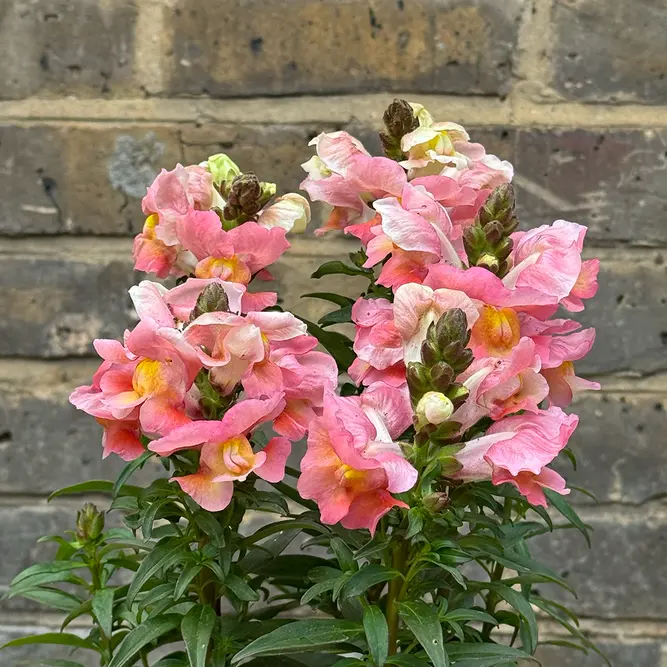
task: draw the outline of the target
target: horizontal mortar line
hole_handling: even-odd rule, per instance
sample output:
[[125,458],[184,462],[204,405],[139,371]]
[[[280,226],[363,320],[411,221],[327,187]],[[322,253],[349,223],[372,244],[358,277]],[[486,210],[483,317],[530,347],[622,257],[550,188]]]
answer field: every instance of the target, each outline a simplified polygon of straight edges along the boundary
[[541,103],[526,99],[501,100],[497,98],[480,96],[430,95],[377,93],[321,96],[316,95],[220,99],[198,98],[103,99],[53,99],[31,98],[23,100],[0,102],[0,121],[14,121],[44,124],[55,122],[124,123],[204,123],[302,125],[319,123],[337,125],[358,122],[371,122],[379,127],[384,109],[395,96],[423,103],[437,119],[463,121],[466,125],[512,126],[516,127],[653,128],[667,126],[667,107],[630,104],[605,105],[552,101]]
[[[21,257],[73,258],[83,261],[94,262],[103,258],[131,260],[132,237],[81,235],[27,235],[18,237],[0,236],[0,256]],[[337,257],[350,252],[357,244],[343,236],[332,237],[325,240],[316,237],[288,236],[292,246],[282,257],[281,262],[288,262],[291,257],[307,258],[312,257]],[[615,247],[595,247],[587,245],[583,254],[587,257],[599,257],[603,264],[654,258],[665,252],[667,248],[623,245]]]

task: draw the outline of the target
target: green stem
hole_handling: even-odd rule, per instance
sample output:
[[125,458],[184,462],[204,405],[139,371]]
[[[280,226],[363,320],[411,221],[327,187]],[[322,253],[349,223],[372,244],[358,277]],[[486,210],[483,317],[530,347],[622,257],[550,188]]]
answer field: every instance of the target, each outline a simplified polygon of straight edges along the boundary
[[[486,612],[492,616],[501,598],[493,591],[489,591],[486,600]],[[511,523],[512,503],[512,498],[506,498],[503,507],[503,524]],[[493,582],[497,582],[501,581],[504,573],[504,566],[496,562],[489,579]],[[484,623],[482,630],[482,636],[485,641],[489,641],[493,626],[491,623]]]
[[[385,613],[389,630],[389,655],[394,655],[397,651],[397,643],[399,618],[398,613],[398,604],[400,600],[405,592],[405,587],[400,577],[397,577],[390,581],[387,597]],[[402,573],[404,573],[409,553],[409,542],[401,538],[394,548],[392,562],[392,567]]]

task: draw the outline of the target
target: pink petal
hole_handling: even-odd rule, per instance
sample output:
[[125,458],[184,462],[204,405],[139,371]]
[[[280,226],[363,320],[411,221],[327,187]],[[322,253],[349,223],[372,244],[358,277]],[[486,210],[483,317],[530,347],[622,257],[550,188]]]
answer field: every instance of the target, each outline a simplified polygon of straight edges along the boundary
[[363,528],[367,528],[373,536],[379,520],[394,507],[408,508],[409,506],[403,502],[395,499],[387,491],[381,490],[374,490],[355,497],[341,523],[344,527],[351,530]]
[[200,471],[194,474],[181,477],[175,477],[170,480],[178,483],[183,491],[192,497],[203,509],[213,512],[221,511],[227,507],[232,499],[234,487],[234,483],[229,481],[213,482],[211,473],[207,471]]
[[254,470],[255,474],[269,482],[279,482],[284,478],[287,459],[291,452],[291,443],[286,437],[275,437],[270,440],[262,451],[266,454],[266,459],[264,463]]
[[278,295],[273,292],[246,292],[242,298],[242,312],[247,313],[253,311],[262,311],[267,308],[274,306],[277,302]]

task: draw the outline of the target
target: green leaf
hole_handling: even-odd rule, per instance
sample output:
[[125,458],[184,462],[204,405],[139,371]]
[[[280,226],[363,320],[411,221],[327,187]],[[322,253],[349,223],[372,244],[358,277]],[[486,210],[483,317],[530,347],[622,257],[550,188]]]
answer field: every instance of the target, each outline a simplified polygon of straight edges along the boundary
[[350,306],[354,304],[354,300],[348,297],[332,293],[322,292],[311,293],[303,294],[300,298],[314,298],[327,301],[335,304],[341,307]]
[[302,520],[285,520],[266,525],[260,528],[254,533],[243,540],[241,544],[241,548],[245,548],[274,534],[288,530],[298,529],[301,530],[311,530],[325,534],[327,534],[331,531],[314,521]]
[[339,537],[334,537],[330,543],[331,548],[336,556],[342,570],[345,571],[357,570],[357,564],[352,551],[348,545]]
[[307,590],[303,595],[300,601],[301,605],[305,605],[323,593],[332,590],[336,585],[337,579],[334,578],[316,583]]
[[[65,487],[57,490],[50,494],[47,501],[66,495],[95,494],[99,494],[108,495],[112,494],[114,486],[114,482],[103,480],[92,480]],[[143,490],[139,487],[133,486],[124,486],[123,495],[138,495]]]
[[408,513],[408,530],[406,535],[406,539],[410,539],[422,531],[424,524],[424,517],[422,511],[417,507],[412,507]]
[[489,667],[519,660],[528,660],[538,662],[532,656],[518,649],[499,644],[489,643],[457,643],[453,642],[447,644],[448,655],[455,667]]
[[544,489],[545,494],[550,504],[580,532],[584,537],[590,549],[591,543],[589,532],[589,527],[587,527],[569,503],[565,500],[563,496],[548,489]]
[[387,621],[382,611],[376,605],[370,605],[364,610],[363,621],[368,647],[376,667],[383,667],[388,656],[389,642],[389,637]]
[[360,624],[350,621],[334,619],[314,619],[293,622],[282,626],[273,631],[258,638],[245,647],[232,658],[232,664],[258,656],[281,655],[286,653],[313,652],[324,650],[336,644],[349,641],[356,638],[364,632]]
[[134,664],[133,661],[138,652],[143,648],[159,637],[179,627],[183,617],[176,614],[166,614],[161,616],[147,619],[131,631],[119,644],[108,667],[123,667]]
[[399,654],[390,656],[385,663],[395,665],[398,667],[431,667],[430,663],[420,659],[411,654],[406,653],[404,654]]
[[21,596],[49,607],[63,611],[69,612],[78,607],[81,603],[81,599],[74,595],[56,588],[46,587],[40,587],[23,592]]
[[185,556],[189,554],[189,549],[186,553],[184,542],[178,539],[170,538],[165,538],[165,541],[155,548],[145,557],[133,578],[126,599],[126,605],[131,606],[137,594],[151,577],[157,573],[160,569],[167,569],[173,566]]
[[82,638],[77,635],[66,633],[44,633],[44,634],[28,636],[15,639],[4,644],[0,649],[38,644],[61,645],[98,651],[98,647],[90,640]]
[[345,372],[354,361],[356,356],[352,348],[352,341],[341,333],[333,331],[326,331],[316,324],[303,318],[299,318],[307,325],[308,333],[316,338],[322,345],[334,358],[338,366],[339,372]]
[[103,634],[107,637],[111,637],[112,633],[113,619],[114,589],[107,588],[96,591],[92,601],[92,610],[99,626]]
[[200,510],[194,513],[194,518],[197,525],[209,538],[212,544],[217,548],[222,548],[225,544],[225,540],[223,528],[215,517],[210,513],[204,510]]
[[370,564],[364,566],[357,572],[352,575],[343,588],[342,593],[342,598],[362,595],[369,588],[379,583],[388,581],[403,575],[397,570],[376,564]]
[[337,259],[323,263],[314,273],[311,274],[311,278],[318,279],[330,275],[339,275],[339,274],[351,276],[364,276],[370,278],[374,275],[369,269],[363,269],[345,264]]
[[33,565],[17,575],[11,583],[7,595],[8,599],[36,589],[40,586],[46,584],[72,581],[72,572],[75,570],[85,568],[85,564],[75,561],[54,561],[50,563]]
[[498,625],[497,620],[489,614],[480,610],[460,608],[449,611],[443,618],[444,621],[451,622],[475,621],[490,624],[494,626]]
[[535,651],[538,641],[538,628],[535,614],[529,601],[520,593],[514,589],[499,583],[488,583],[489,590],[494,592],[516,610],[525,622],[527,626],[527,632],[526,637],[529,641],[529,645],[524,647],[531,655]]
[[112,496],[114,499],[119,496],[126,481],[131,477],[133,473],[144,465],[147,460],[153,456],[155,456],[153,452],[149,451],[146,451],[135,459],[127,463],[119,475],[112,488]]
[[191,667],[205,667],[208,646],[212,633],[217,621],[217,617],[215,612],[211,606],[198,604],[191,608],[183,618],[181,625],[181,632]]
[[399,615],[412,633],[422,646],[433,663],[433,667],[448,667],[449,663],[444,647],[442,628],[437,613],[432,607],[421,601],[399,603]]
[[332,326],[330,325],[348,323],[352,322],[351,316],[352,306],[348,305],[344,307],[326,314],[319,319],[318,322],[321,327]]
[[182,571],[178,579],[173,593],[174,599],[178,600],[183,596],[192,580],[197,576],[204,566],[200,564],[188,564]]
[[74,609],[66,616],[61,625],[60,631],[63,632],[66,627],[74,620],[79,617],[83,615],[92,613],[92,601],[93,600],[89,599],[82,602],[78,607]]
[[236,575],[230,574],[225,578],[224,583],[240,600],[247,601],[255,601],[259,600],[259,596],[257,592],[250,587],[245,581]]
[[153,530],[153,525],[156,519],[156,517],[161,508],[173,502],[172,498],[163,498],[151,504],[145,511],[142,522],[142,535],[147,541],[151,538]]

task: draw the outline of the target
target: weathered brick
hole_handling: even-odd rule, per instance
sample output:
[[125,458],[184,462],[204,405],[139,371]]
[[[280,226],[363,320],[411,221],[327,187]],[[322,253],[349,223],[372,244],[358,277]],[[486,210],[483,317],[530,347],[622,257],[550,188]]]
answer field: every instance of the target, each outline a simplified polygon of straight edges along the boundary
[[[85,667],[94,667],[99,664],[99,657],[96,653],[89,650],[80,649],[73,654],[71,647],[64,646],[35,644],[3,650],[2,655],[3,665],[17,665],[26,664],[26,661],[38,661],[42,659],[61,659],[73,660]],[[52,626],[36,625],[4,625],[0,626],[0,645],[9,641],[33,635],[59,631],[58,623]],[[73,632],[85,637],[88,633],[84,630],[70,626],[67,632]],[[39,618],[35,618],[36,622],[39,622]]]
[[209,94],[216,97],[305,93],[366,92],[380,90],[474,94],[499,94],[508,92],[511,75],[511,62],[522,4],[520,0],[498,3],[488,0],[461,2],[454,0],[379,0],[372,3],[361,0],[323,0],[281,0],[269,3],[253,0],[240,4],[234,0],[212,4],[203,0],[179,0],[174,10],[165,8],[166,17],[172,37],[171,51],[166,58],[170,69],[168,92],[178,94]]
[[[580,423],[571,441],[571,448],[577,456],[578,464],[576,472],[568,462],[562,463],[559,467],[570,483],[593,492],[601,502],[641,503],[661,495],[667,487],[667,454],[661,434],[667,433],[667,401],[665,395],[599,393],[588,392],[577,400],[573,408],[580,417]],[[573,494],[572,501],[590,503],[590,499],[580,494]]]
[[20,0],[7,0],[0,15],[0,41],[4,46],[3,68],[0,72],[0,98],[19,98],[34,95],[53,95],[74,94],[86,96],[98,96],[121,95],[133,89],[133,66],[134,32],[137,10],[132,0],[113,0],[103,3],[92,0],[38,0],[31,2]]
[[[652,641],[648,640],[630,644],[625,644],[609,641],[597,641],[594,636],[592,639],[615,667],[659,667],[661,663],[661,640]],[[540,661],[543,667],[605,667],[607,664],[601,656],[591,651],[586,655],[579,651],[559,646],[544,646],[539,648],[536,656]]]
[[161,128],[86,128],[78,126],[41,126],[27,127],[5,126],[0,129],[0,163],[13,165],[0,182],[0,232],[12,235],[37,234],[82,234],[119,235],[139,232],[145,217],[141,213],[140,200],[163,165],[172,168],[181,158],[177,132]]
[[92,339],[100,337],[119,338],[131,320],[129,296],[126,292],[133,282],[132,264],[128,246],[128,260],[103,259],[86,261],[42,256],[3,257],[3,289],[0,293],[0,307],[7,315],[0,323],[0,356],[59,357],[89,355],[92,351]]
[[[664,245],[667,240],[667,227],[664,223],[667,206],[667,191],[665,141],[664,130],[555,130],[521,129],[516,132],[514,156],[501,156],[514,161],[518,192],[519,214],[524,226],[532,227],[549,223],[558,218],[574,221],[589,227],[588,240],[608,244],[619,241],[641,245]],[[602,61],[596,57],[588,60]]]
[[552,63],[554,68],[553,83],[560,94],[570,99],[590,101],[624,101],[633,100],[652,103],[661,103],[667,101],[667,49],[664,38],[667,22],[664,3],[653,0],[636,0],[631,2],[600,0],[554,0],[552,17],[554,36]]
[[600,618],[653,619],[667,617],[667,581],[663,575],[664,565],[664,552],[667,545],[667,523],[660,513],[653,514],[648,511],[621,509],[615,513],[583,515],[587,523],[592,526],[592,550],[588,548],[582,536],[576,530],[560,530],[531,540],[531,554],[565,577],[578,593],[576,600],[560,587],[539,585],[539,590],[546,596],[562,602],[579,614]]
[[591,352],[576,367],[583,373],[602,373],[624,371],[650,373],[667,368],[667,307],[667,282],[665,278],[667,270],[663,254],[659,252],[633,253],[625,256],[620,252],[613,255],[603,253],[599,281],[600,286],[597,296],[587,302],[585,311],[575,316],[585,326],[594,326],[597,330],[597,341]]
[[[0,450],[2,454],[2,465],[0,469],[0,493],[17,493],[45,494],[71,484],[92,479],[104,479],[115,480],[125,462],[113,455],[103,461],[101,446],[102,430],[94,418],[76,409],[67,402],[68,395],[77,385],[89,383],[96,364],[91,362],[82,365],[73,363],[32,365],[27,373],[16,367],[12,375],[3,375],[0,379]],[[137,481],[145,482],[166,471],[157,464],[147,466],[135,476]]]

